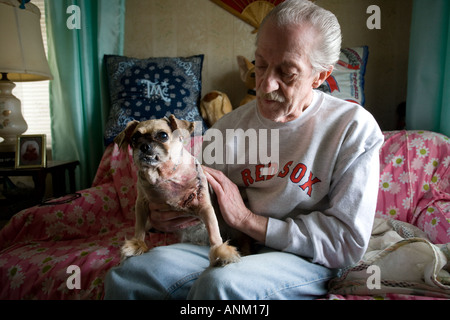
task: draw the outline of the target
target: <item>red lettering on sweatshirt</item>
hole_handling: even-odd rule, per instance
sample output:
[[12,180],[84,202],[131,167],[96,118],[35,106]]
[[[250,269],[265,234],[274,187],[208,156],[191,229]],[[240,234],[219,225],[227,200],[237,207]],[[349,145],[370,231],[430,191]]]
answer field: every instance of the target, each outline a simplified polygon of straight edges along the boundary
[[298,183],[302,180],[306,173],[307,168],[304,164],[300,163],[293,169],[293,170],[291,174],[290,179],[293,183]]
[[313,174],[311,171],[310,174],[308,181],[304,184],[300,186],[301,189],[305,191],[307,188],[309,189],[307,193],[310,198],[311,196],[312,190],[312,186],[317,183],[320,182],[321,182],[321,180],[317,178],[312,179],[313,175]]
[[289,167],[292,165],[293,161],[289,161],[283,168],[283,172],[282,170],[278,175],[278,177],[284,178],[289,172]]
[[[290,181],[295,184],[298,184],[300,189],[306,192],[309,197],[312,197],[313,187],[312,186],[322,181],[319,178],[315,177],[305,164],[299,163],[293,167],[293,161],[289,161],[284,165],[282,170],[278,172],[277,177],[281,178],[285,178],[289,176]],[[252,176],[252,170],[248,168],[241,171],[242,180],[245,186],[248,187],[253,184],[272,179],[277,172],[273,169],[278,169],[278,165],[269,163],[268,165],[256,165],[254,171],[254,176]],[[306,181],[304,177],[308,177]],[[308,171],[310,175],[307,175]]]
[[266,178],[262,175],[261,170],[261,169],[265,168],[265,165],[256,165],[255,170],[256,179],[254,180],[257,182],[264,181],[265,179]]
[[251,178],[251,173],[250,169],[246,169],[241,172],[242,178],[243,181],[246,187],[247,187],[255,182],[254,181],[252,177]]

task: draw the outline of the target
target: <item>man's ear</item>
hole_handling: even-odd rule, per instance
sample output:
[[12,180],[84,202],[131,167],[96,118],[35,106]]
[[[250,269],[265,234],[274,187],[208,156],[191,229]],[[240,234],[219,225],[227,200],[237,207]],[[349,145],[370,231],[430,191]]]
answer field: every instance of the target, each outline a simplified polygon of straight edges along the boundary
[[325,71],[321,71],[316,77],[312,85],[313,88],[318,88],[331,74],[334,68],[332,65],[329,70]]
[[119,147],[125,149],[131,142],[131,137],[133,133],[137,126],[140,122],[136,120],[135,120],[128,122],[128,123],[125,129],[118,135],[115,137],[114,141]]
[[195,123],[184,120],[180,120],[175,117],[174,115],[170,115],[168,119],[169,126],[171,127],[172,131],[174,131],[178,129],[181,130],[187,130],[189,134],[189,135],[193,133],[195,128]]

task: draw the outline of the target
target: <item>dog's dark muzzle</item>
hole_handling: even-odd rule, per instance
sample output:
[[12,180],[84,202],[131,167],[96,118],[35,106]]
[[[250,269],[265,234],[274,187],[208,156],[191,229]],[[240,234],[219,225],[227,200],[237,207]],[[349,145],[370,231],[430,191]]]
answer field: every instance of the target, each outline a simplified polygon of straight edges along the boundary
[[144,143],[139,146],[140,154],[139,159],[143,162],[150,164],[154,164],[158,162],[159,161],[159,157],[157,153],[155,152],[155,148],[149,143]]
[[147,154],[148,155],[153,153],[153,149],[155,149],[149,144],[143,144],[139,147],[140,149],[140,150],[143,154]]

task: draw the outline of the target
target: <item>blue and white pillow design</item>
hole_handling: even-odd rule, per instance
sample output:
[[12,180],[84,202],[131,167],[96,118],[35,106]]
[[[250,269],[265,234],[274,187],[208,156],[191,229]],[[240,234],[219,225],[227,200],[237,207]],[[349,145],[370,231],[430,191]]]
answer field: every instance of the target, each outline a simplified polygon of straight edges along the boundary
[[365,81],[365,75],[369,52],[368,46],[361,46],[363,47],[345,48],[341,49],[340,58],[335,67],[332,73],[329,77],[318,89],[333,96],[341,99],[359,104],[364,107],[365,103],[365,95],[364,91]]
[[127,123],[132,120],[142,121],[161,118],[173,114],[180,119],[191,121],[201,121],[204,132],[206,128],[198,108],[201,97],[201,77],[204,55],[199,55],[188,57],[139,59],[113,55],[105,55],[105,60],[108,77],[111,102],[111,108],[110,115],[107,121],[105,133],[105,144],[108,145],[125,128]]

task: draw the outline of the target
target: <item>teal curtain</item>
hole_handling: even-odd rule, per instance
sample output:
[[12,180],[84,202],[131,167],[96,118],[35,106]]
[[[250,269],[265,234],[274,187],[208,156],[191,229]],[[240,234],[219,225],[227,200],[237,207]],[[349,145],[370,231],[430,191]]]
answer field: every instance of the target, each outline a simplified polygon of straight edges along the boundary
[[450,0],[414,0],[412,17],[408,79],[407,110],[407,129],[431,130],[450,136]]
[[81,165],[77,171],[77,189],[90,188],[104,150],[103,141],[103,131],[109,109],[108,87],[103,60],[104,54],[123,54],[123,46],[125,11],[125,0],[45,0],[48,46],[48,57],[50,68],[54,78],[50,83],[50,103],[53,143],[52,148],[54,160],[79,160]]

